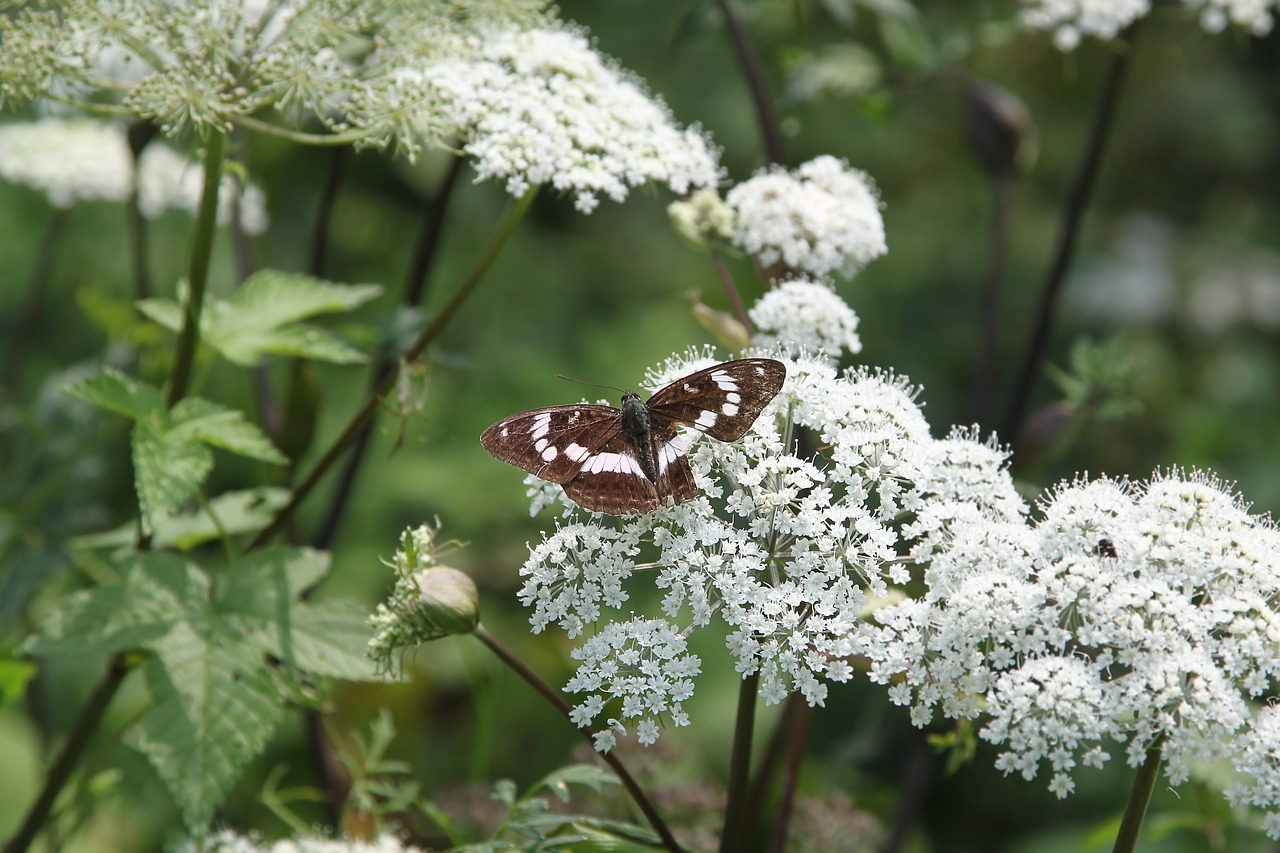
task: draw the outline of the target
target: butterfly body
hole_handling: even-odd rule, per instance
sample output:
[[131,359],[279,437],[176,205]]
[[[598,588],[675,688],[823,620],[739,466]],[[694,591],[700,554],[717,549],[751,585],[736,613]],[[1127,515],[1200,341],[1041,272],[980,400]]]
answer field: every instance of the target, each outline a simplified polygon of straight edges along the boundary
[[622,408],[585,404],[547,407],[512,415],[484,430],[480,441],[491,454],[542,479],[562,485],[568,497],[586,509],[611,514],[636,514],[651,511],[670,498],[678,504],[699,494],[685,452],[687,445],[678,431],[681,426],[690,427],[725,442],[740,439],[781,388],[786,367],[771,359],[745,359],[716,365],[673,382],[644,402],[634,390],[623,393]]

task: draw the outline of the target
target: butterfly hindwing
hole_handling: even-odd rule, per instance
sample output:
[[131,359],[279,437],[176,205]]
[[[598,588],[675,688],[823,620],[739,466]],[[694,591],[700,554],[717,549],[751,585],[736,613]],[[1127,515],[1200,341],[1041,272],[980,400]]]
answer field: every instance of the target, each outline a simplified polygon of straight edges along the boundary
[[735,441],[748,431],[763,409],[781,389],[785,376],[785,367],[779,362],[769,359],[743,359],[719,364],[684,377],[659,390],[646,402],[652,419],[671,421],[697,429],[720,441]]
[[660,502],[658,485],[647,477],[635,444],[620,427],[618,431],[608,442],[598,448],[582,463],[576,476],[562,485],[567,496],[583,508],[613,515],[645,513],[657,508]]

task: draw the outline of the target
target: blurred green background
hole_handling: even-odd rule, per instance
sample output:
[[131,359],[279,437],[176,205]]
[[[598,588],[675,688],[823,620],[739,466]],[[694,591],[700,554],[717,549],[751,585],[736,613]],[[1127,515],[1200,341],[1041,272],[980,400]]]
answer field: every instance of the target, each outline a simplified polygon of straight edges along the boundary
[[[1280,359],[1278,36],[1206,35],[1181,8],[1162,8],[1143,25],[1049,350],[1049,362],[1068,373],[1080,341],[1109,346],[1100,360],[1131,377],[1120,400],[1141,406],[1131,417],[1077,419],[1052,449],[1015,472],[1028,496],[1078,471],[1144,477],[1159,465],[1210,466],[1264,513],[1280,508]],[[991,187],[966,140],[964,72],[1012,90],[1031,111],[1035,157],[1016,185],[999,347],[1000,383],[988,427],[999,420],[1051,258],[1065,195],[1114,49],[1091,42],[1064,56],[1045,37],[1011,27],[1012,4],[920,2],[918,22],[888,23],[869,4],[760,1],[740,4],[778,100],[791,165],[829,152],[868,172],[880,187],[890,253],[838,288],[862,319],[859,363],[890,368],[918,382],[936,436],[965,421],[990,232]],[[335,570],[319,595],[355,597],[373,607],[390,585],[389,557],[403,527],[439,518],[444,537],[468,543],[447,558],[481,585],[483,621],[556,685],[573,672],[562,635],[532,636],[516,597],[522,560],[551,518],[529,518],[520,473],[489,458],[476,440],[483,427],[513,411],[581,398],[554,373],[626,387],[669,354],[709,339],[690,314],[689,291],[719,309],[727,306],[708,256],[686,246],[667,225],[668,193],[652,190],[581,216],[568,201],[544,192],[489,276],[432,352],[425,409],[403,425],[384,416],[334,545]],[[134,512],[125,425],[61,401],[56,388],[108,351],[107,318],[130,298],[123,214],[104,204],[71,212],[50,287],[3,402],[3,642],[16,642],[54,595],[85,583],[86,559],[69,551],[68,538],[125,524]],[[334,728],[349,734],[389,707],[400,733],[396,749],[431,795],[506,776],[526,785],[567,760],[579,738],[471,640],[457,638],[421,649],[405,685],[340,687]],[[559,8],[666,100],[681,123],[701,123],[721,147],[729,181],[742,181],[765,162],[748,94],[712,3],[565,0]],[[1079,792],[1066,801],[991,769],[992,752],[980,745],[976,759],[952,776],[930,758],[920,821],[909,850],[1108,850],[1106,827],[1122,810],[1131,775],[1119,761],[1078,775]],[[432,152],[413,164],[367,151],[352,158],[337,204],[328,278],[385,284],[388,293],[340,329],[368,347],[395,308],[429,200],[449,162]],[[907,764],[928,753],[882,690],[857,682],[836,689],[814,720],[804,788],[818,797],[843,790],[854,804],[890,821]],[[104,662],[87,659],[47,666],[34,687],[47,730],[20,704],[0,709],[0,836],[7,835],[37,787],[44,739],[65,731]],[[273,227],[252,245],[259,266],[304,269],[316,203],[332,153],[260,138],[242,139],[249,174],[266,189]],[[146,849],[160,842],[177,818],[146,763],[124,746],[104,741],[91,768],[122,774],[70,850]],[[665,732],[662,771],[694,784],[723,778],[737,677],[721,645],[702,639],[703,673],[687,730]],[[1215,790],[1192,781],[1176,796],[1158,789],[1148,824],[1150,850],[1268,849],[1258,834],[1239,827]],[[445,226],[443,250],[428,286],[427,314],[443,303],[486,245],[508,200],[497,184],[472,184],[465,169]],[[0,184],[0,317],[18,317],[38,244],[55,213],[36,192]],[[283,829],[255,799],[267,771],[284,764],[288,783],[305,784],[311,773],[300,716],[293,717],[223,811],[231,824]],[[306,470],[364,396],[367,369],[320,367],[323,416]],[[151,272],[162,292],[182,274],[189,220],[172,213],[153,227]],[[217,363],[201,394],[253,412],[249,374]],[[262,469],[222,456],[207,493],[260,483]],[[852,44],[863,64],[835,65],[835,81],[857,91],[812,94],[814,76]],[[121,726],[146,703],[135,683],[112,704],[108,723]],[[327,503],[333,477],[300,515],[300,542],[310,540]],[[212,281],[225,294],[236,281],[225,231]],[[744,261],[730,263],[749,304],[764,288]],[[1037,384],[1035,408],[1063,399],[1046,375]],[[762,738],[778,710],[762,713]]]

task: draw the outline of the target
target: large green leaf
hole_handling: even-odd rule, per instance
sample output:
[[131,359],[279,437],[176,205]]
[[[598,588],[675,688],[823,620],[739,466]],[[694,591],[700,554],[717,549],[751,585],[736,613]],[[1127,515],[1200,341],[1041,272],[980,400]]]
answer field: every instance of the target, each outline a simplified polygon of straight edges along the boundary
[[160,520],[193,496],[213,468],[213,453],[201,442],[184,433],[174,431],[164,413],[156,413],[137,422],[133,431],[132,442],[136,488],[145,529],[151,533]]
[[164,409],[163,398],[159,390],[141,381],[108,368],[102,374],[65,387],[64,391],[69,395],[97,407],[137,420]]
[[120,583],[75,593],[62,598],[57,606],[42,618],[39,632],[27,638],[20,648],[21,653],[36,655],[69,655],[123,651],[152,646],[176,627],[208,606],[210,585],[206,576],[196,567],[177,557],[153,553],[135,555],[123,566]]
[[224,568],[215,585],[199,567],[174,556],[154,554],[135,555],[122,569],[120,583],[70,595],[43,621],[39,633],[27,640],[20,651],[26,654],[75,654],[146,649],[153,651],[143,670],[154,705],[132,740],[164,778],[191,829],[205,825],[246,763],[260,753],[281,718],[293,672],[358,679],[377,677],[363,654],[370,632],[363,609],[346,602],[309,603],[301,597],[329,570],[328,554],[305,549],[275,549],[252,553]]
[[[210,299],[204,310],[201,326],[201,337],[230,361],[247,366],[257,365],[266,354],[286,355],[344,364],[364,362],[366,357],[334,334],[299,321],[322,314],[347,311],[378,296],[382,289],[375,285],[340,285],[299,274],[264,269],[247,279],[228,300]],[[178,303],[164,300],[147,300],[139,304],[140,310],[156,322],[175,332],[181,325],[181,310]]]
[[178,403],[169,414],[172,434],[189,440],[203,442],[243,456],[275,464],[285,464],[289,461],[270,441],[259,427],[245,419],[242,412],[227,409],[209,401],[198,398],[186,398]]
[[[260,530],[268,524],[279,509],[289,501],[290,491],[280,488],[264,487],[225,493],[209,500],[207,508],[202,505],[190,512],[170,516],[158,522],[152,540],[152,547],[158,550],[172,548],[187,551],[207,542],[221,538],[222,534],[233,535]],[[137,538],[136,522],[128,522],[112,530],[78,537],[70,540],[74,549],[99,549],[132,548]]]
[[245,765],[262,751],[284,713],[276,678],[262,663],[260,650],[238,641],[233,635],[208,624],[203,632],[189,622],[170,632],[156,647],[156,654],[143,668],[153,707],[135,731],[131,742],[145,754],[165,782],[190,828],[206,825]]

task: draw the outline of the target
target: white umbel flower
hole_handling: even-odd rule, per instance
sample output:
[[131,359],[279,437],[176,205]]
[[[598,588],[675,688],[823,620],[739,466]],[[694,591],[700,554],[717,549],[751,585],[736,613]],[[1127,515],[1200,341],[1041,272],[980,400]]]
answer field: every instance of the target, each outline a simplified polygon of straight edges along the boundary
[[[124,202],[132,191],[134,166],[123,125],[84,118],[51,118],[40,121],[0,125],[0,178],[41,191],[54,207],[65,208],[89,201]],[[138,167],[139,211],[152,219],[173,208],[196,214],[203,186],[202,167],[158,140],[145,148]],[[241,191],[239,212],[243,229],[250,234],[261,234],[268,225],[264,193],[251,183]],[[220,189],[218,224],[230,222],[235,194],[235,178],[226,174]]]
[[788,267],[820,277],[837,272],[849,277],[887,251],[881,207],[873,182],[867,175],[835,157],[824,155],[807,162],[791,173],[776,167],[761,172],[730,190],[725,200],[735,212],[737,221],[731,240],[735,246],[754,256],[766,267],[780,261]]
[[1229,24],[1246,27],[1254,36],[1263,36],[1269,33],[1274,25],[1274,13],[1278,4],[1275,0],[1182,0],[1186,5],[1200,11],[1200,21],[1203,28],[1210,33],[1220,32]]
[[863,348],[857,332],[859,317],[829,286],[802,279],[785,282],[766,292],[750,310],[749,315],[757,330],[754,343],[763,349],[794,353],[806,350],[823,353],[836,360],[845,352],[857,354]]
[[479,179],[502,179],[511,195],[522,195],[529,186],[546,185],[571,196],[581,212],[593,211],[601,195],[622,202],[631,189],[651,182],[666,184],[677,195],[715,184],[719,176],[718,153],[701,129],[677,127],[666,105],[646,92],[641,83],[592,48],[584,31],[567,25],[524,30],[500,26],[471,38],[466,49],[434,61],[422,69],[421,83],[433,90],[448,123],[460,130],[463,152],[473,160]]
[[1021,15],[1023,22],[1033,28],[1052,31],[1054,43],[1060,50],[1067,51],[1074,49],[1084,36],[1092,36],[1102,40],[1114,39],[1126,26],[1150,12],[1150,0],[1023,0],[1024,6]]

